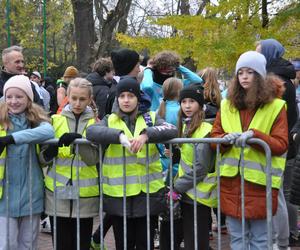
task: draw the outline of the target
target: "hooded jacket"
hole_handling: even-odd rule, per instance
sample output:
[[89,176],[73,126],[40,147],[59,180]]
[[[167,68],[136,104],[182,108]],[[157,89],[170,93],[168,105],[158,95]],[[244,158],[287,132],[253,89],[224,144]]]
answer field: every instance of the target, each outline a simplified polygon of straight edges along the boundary
[[[279,42],[274,39],[267,39],[261,41],[261,52],[265,57],[267,61],[267,65],[266,68],[268,73],[273,73],[281,78],[284,82],[285,87],[285,91],[282,97],[282,99],[286,101],[287,107],[288,131],[290,133],[293,127],[297,120],[297,112],[296,95],[295,88],[291,80],[296,77],[296,72],[292,63],[282,58],[285,52],[284,48]],[[296,153],[295,145],[294,147],[293,143],[293,139],[289,138],[289,148],[287,158],[288,159],[295,157]]]
[[96,72],[91,72],[93,73],[88,74],[86,78],[86,79],[92,83],[93,87],[93,96],[97,106],[98,110],[98,116],[101,120],[104,117],[105,113],[105,109],[110,90],[112,83],[107,81]]
[[[67,117],[68,125],[70,132],[76,132],[82,134],[86,128],[88,121],[94,117],[94,114],[89,106],[82,114],[77,121],[74,115],[70,109],[70,105],[68,105],[62,110],[61,115]],[[80,198],[79,202],[80,208],[80,218],[88,218],[97,216],[99,213],[99,197],[90,197],[88,198]],[[56,206],[57,216],[64,217],[69,217],[76,218],[77,210],[77,205],[76,200],[68,200],[58,199]],[[78,150],[82,160],[88,165],[95,165],[98,161],[98,151],[96,147],[92,145],[83,144],[79,144]],[[54,201],[53,192],[46,189],[45,194],[45,213],[52,216],[54,215]],[[52,162],[46,161],[44,154],[45,149],[44,147],[40,154],[40,162],[51,166]]]

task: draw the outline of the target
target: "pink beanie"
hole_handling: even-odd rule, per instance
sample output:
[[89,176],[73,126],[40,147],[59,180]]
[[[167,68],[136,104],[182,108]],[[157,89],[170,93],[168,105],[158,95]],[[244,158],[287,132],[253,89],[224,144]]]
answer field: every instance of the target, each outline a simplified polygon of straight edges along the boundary
[[3,94],[5,98],[6,96],[6,91],[10,88],[18,88],[25,92],[29,99],[33,102],[33,92],[29,78],[23,75],[15,75],[7,80],[5,84],[3,90]]

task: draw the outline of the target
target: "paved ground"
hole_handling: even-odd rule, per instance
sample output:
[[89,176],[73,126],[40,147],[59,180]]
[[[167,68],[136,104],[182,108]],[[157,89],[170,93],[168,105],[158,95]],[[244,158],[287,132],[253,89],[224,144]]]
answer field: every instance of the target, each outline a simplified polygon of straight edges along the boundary
[[[51,250],[53,249],[52,244],[51,237],[49,234],[41,233],[40,233],[38,245],[38,250]],[[108,250],[115,250],[114,243],[114,239],[112,230],[110,230],[105,238],[105,244]],[[221,240],[222,238],[221,245],[221,249],[224,250],[230,250],[229,243],[229,236],[227,235],[222,235]],[[213,239],[210,244],[213,249],[217,249],[217,235],[215,234]],[[294,247],[290,249],[293,250],[300,250],[300,247]],[[96,220],[94,224],[95,224],[95,228],[98,224],[98,220]]]

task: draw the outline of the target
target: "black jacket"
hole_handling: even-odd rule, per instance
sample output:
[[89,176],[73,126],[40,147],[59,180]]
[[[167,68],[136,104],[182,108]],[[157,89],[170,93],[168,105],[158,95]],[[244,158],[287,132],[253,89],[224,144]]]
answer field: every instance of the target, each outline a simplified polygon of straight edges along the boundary
[[[292,64],[288,61],[282,58],[278,58],[278,59],[271,60],[273,61],[267,65],[267,72],[269,73],[271,72],[280,77],[284,80],[286,89],[284,93],[282,98],[286,101],[287,107],[288,129],[289,133],[290,133],[297,120],[297,111],[296,96],[295,87],[290,79],[294,79],[296,77],[296,73],[293,64]],[[290,159],[296,156],[296,150],[292,140],[290,136],[289,141],[289,147],[287,159]]]
[[106,105],[107,101],[110,91],[110,89],[112,85],[111,83],[107,81],[96,72],[91,72],[93,73],[88,74],[86,78],[86,79],[92,83],[93,87],[93,93],[94,99],[96,103],[98,110],[98,116],[101,120],[103,118],[106,113],[105,110]]

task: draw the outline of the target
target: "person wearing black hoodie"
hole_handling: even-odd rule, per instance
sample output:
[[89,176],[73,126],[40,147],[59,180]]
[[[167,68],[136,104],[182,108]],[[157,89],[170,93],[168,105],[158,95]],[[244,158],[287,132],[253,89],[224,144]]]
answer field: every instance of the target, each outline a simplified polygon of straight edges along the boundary
[[109,58],[100,58],[94,63],[92,73],[91,73],[86,76],[86,79],[92,83],[93,87],[93,97],[95,101],[98,111],[98,116],[101,120],[104,117],[105,113],[105,109],[110,90],[113,84],[113,78],[114,74],[112,62]]
[[[288,246],[300,246],[300,239],[298,239],[299,234],[297,227],[297,207],[289,203],[289,199],[293,173],[293,168],[294,158],[296,154],[296,148],[290,135],[289,137],[289,145],[285,170],[284,173],[283,189],[280,190],[278,200],[278,209],[276,214],[273,218],[274,222],[275,230],[277,234],[277,244],[280,249],[287,249]],[[283,45],[275,39],[265,39],[267,40],[262,40],[257,44],[256,51],[261,53],[265,56],[267,63],[266,68],[268,73],[272,73],[280,77],[284,81],[285,91],[282,98],[286,101],[287,107],[288,130],[289,134],[297,120],[297,109],[295,88],[291,80],[297,76],[293,64],[286,59],[282,58],[285,52]]]

